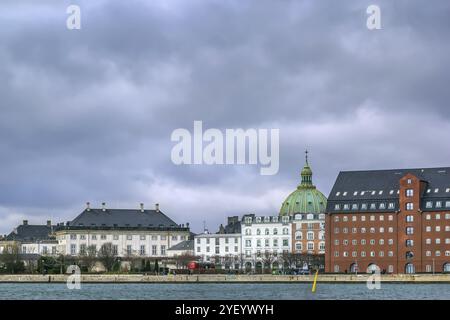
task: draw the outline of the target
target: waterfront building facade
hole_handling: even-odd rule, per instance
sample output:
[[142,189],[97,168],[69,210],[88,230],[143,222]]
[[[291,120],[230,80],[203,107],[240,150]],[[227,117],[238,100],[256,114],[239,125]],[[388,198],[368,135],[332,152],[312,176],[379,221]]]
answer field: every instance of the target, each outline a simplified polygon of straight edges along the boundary
[[16,227],[10,234],[6,236],[4,240],[0,242],[0,253],[9,248],[17,247],[18,252],[22,255],[58,256],[58,242],[54,234],[56,226],[53,225],[49,219],[45,225],[33,225],[28,223],[28,220],[23,220],[22,224]]
[[340,172],[328,199],[325,240],[326,244],[326,272],[337,273],[371,272],[379,268],[381,272],[392,273],[429,273],[450,271],[450,168],[433,168],[431,169],[410,169]]
[[234,268],[239,270],[240,266],[239,259],[241,255],[241,233],[217,233],[213,234],[206,231],[205,232],[194,236],[194,240],[195,256],[199,257],[200,261],[209,263],[209,262],[220,265],[226,269]]
[[57,226],[56,237],[58,241],[58,249],[61,254],[75,256],[86,254],[89,248],[94,248],[97,253],[103,244],[111,243],[114,254],[118,257],[167,257],[169,248],[187,240],[190,236],[189,225],[178,225],[172,220],[159,210],[159,204],[152,210],[146,210],[142,203],[139,209],[108,209],[104,203],[100,209],[91,209],[88,202],[86,209],[72,221],[65,224]]
[[289,216],[291,221],[292,249],[292,254],[313,255],[324,255],[325,251],[325,214],[327,202],[327,198],[315,186],[312,179],[313,173],[308,161],[308,153],[306,150],[306,159],[305,164],[301,172],[301,182],[293,192],[286,198],[281,207],[280,212],[280,216]]
[[244,264],[246,270],[252,270],[273,269],[281,268],[283,263],[283,255],[291,252],[292,246],[292,235],[291,218],[289,215],[279,216],[256,216],[252,214],[243,216],[241,224],[242,248]]

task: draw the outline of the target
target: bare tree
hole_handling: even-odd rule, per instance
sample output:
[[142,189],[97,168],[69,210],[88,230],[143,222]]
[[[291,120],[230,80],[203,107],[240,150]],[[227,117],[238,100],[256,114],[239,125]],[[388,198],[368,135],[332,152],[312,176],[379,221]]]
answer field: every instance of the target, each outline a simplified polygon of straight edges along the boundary
[[99,259],[102,263],[106,270],[107,271],[111,271],[112,268],[116,260],[117,256],[117,255],[114,250],[112,243],[104,243],[101,247],[98,256]]
[[86,250],[81,252],[80,253],[79,257],[81,261],[81,263],[87,267],[89,271],[91,271],[95,265],[95,264],[97,260],[97,255],[96,246],[94,245],[89,245]]
[[265,269],[269,271],[271,270],[272,263],[276,260],[276,258],[273,253],[269,251],[265,251],[262,257],[263,269]]

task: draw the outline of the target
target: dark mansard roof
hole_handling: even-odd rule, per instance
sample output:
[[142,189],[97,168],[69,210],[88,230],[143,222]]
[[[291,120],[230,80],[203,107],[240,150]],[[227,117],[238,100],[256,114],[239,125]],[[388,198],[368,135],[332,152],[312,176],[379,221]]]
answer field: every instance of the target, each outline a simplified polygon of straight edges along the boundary
[[[340,172],[328,198],[327,213],[340,212],[350,212],[354,211],[359,212],[365,211],[370,212],[393,212],[399,209],[399,180],[407,174],[411,174],[417,177],[422,181],[426,183],[426,188],[421,198],[421,208],[423,211],[440,210],[450,210],[450,167],[443,167],[441,168],[409,169],[383,170],[363,171],[346,171]],[[365,203],[368,209],[361,209]],[[347,209],[343,210],[345,205],[347,205]]]

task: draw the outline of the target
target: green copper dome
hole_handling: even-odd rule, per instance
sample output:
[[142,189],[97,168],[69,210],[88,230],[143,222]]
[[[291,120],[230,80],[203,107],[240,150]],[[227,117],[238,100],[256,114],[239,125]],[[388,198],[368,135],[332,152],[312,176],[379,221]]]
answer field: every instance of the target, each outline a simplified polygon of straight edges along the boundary
[[326,208],[327,200],[325,196],[313,185],[312,178],[313,174],[308,162],[308,153],[306,150],[306,162],[301,174],[301,183],[294,192],[289,195],[283,203],[279,213],[281,216],[288,215],[292,216],[298,213],[324,213]]

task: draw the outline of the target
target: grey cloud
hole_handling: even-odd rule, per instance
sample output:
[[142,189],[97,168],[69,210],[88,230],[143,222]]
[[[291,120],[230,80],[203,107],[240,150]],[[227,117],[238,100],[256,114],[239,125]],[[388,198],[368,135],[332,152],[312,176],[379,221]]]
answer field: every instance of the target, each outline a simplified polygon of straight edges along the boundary
[[[450,3],[436,0],[432,5],[419,1],[376,1],[381,5],[383,30],[367,31],[365,9],[372,1],[185,1],[76,1],[82,8],[82,31],[65,30],[65,9],[69,2],[47,1],[3,1],[0,5],[0,103],[0,164],[0,215],[6,219],[0,230],[7,233],[21,217],[42,218],[47,212],[64,220],[72,219],[88,200],[97,204],[104,201],[117,206],[135,206],[142,201],[149,204],[160,202],[168,214],[181,223],[190,220],[197,232],[205,219],[212,230],[230,214],[240,215],[248,211],[264,214],[275,214],[284,196],[298,184],[305,146],[309,148],[317,186],[327,194],[338,170],[445,165],[449,155],[443,144],[449,137],[449,47],[448,42]],[[193,120],[203,120],[205,128],[281,128],[281,170],[277,176],[262,177],[256,167],[220,166],[216,167],[176,166],[170,162],[170,133],[179,126],[192,130]]]

